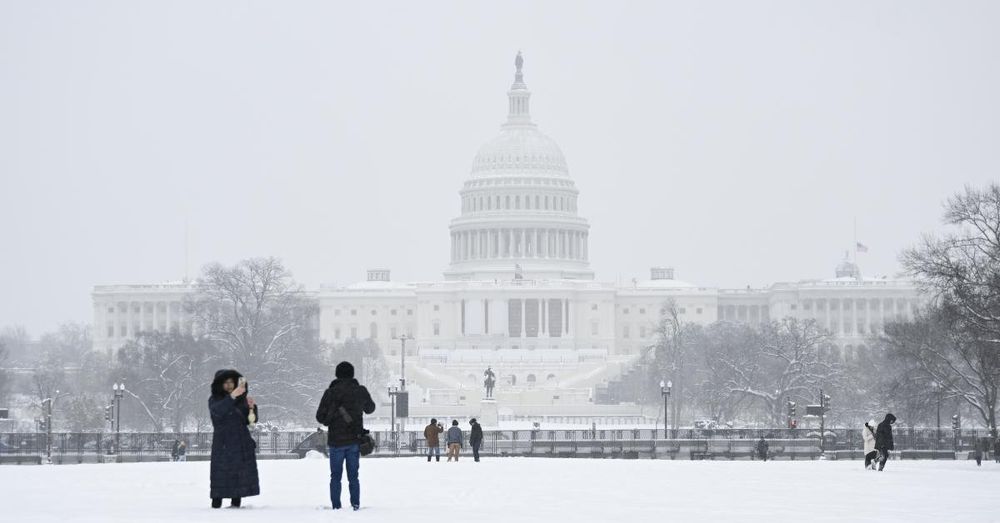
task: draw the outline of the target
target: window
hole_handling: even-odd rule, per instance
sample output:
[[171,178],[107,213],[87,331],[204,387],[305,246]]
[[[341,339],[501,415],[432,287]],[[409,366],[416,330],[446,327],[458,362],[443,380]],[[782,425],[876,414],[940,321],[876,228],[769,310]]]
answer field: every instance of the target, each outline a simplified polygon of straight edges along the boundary
[[643,314],[643,316],[646,312],[646,309],[644,308],[640,308],[639,310],[639,314]]
[[341,329],[338,327],[334,329],[334,338],[336,339],[340,339],[341,337]]
[[599,322],[595,321],[591,323],[591,334],[595,336],[599,335]]
[[351,338],[357,339],[357,327],[351,327]]
[[678,309],[680,314],[685,314],[686,312],[686,308],[682,308],[684,307]]
[[435,336],[439,336],[440,334],[440,323],[436,322],[433,325],[433,335]]
[[703,310],[702,308],[696,308],[696,314],[702,314]]
[[116,311],[115,310],[113,306],[112,307],[108,307],[107,312],[112,314]]
[[623,328],[623,338],[629,338],[630,336],[629,326],[628,325],[624,325]]
[[341,311],[339,309],[335,309],[334,314],[336,316],[340,316]]
[[110,325],[107,325],[107,337],[114,337],[114,327],[112,324],[108,324]]
[[631,310],[627,307],[623,309],[623,314],[629,314],[629,310]]
[[377,314],[376,310],[372,309],[374,310],[371,310],[371,315],[374,316]]
[[414,315],[413,314],[413,310],[412,309],[408,309],[407,311],[407,315],[410,316]]
[[436,312],[438,312],[440,309],[439,305],[435,304],[433,307],[433,310]]
[[397,310],[396,309],[392,309],[391,311],[391,315],[394,316],[398,315],[397,314]]
[[377,339],[378,337],[378,327],[376,323],[372,322],[370,325],[370,336],[368,336],[372,339]]
[[592,304],[591,306],[591,310],[593,311],[597,311],[598,309],[598,305],[596,304]]
[[640,326],[640,331],[639,335],[641,339],[642,339],[646,338],[647,334],[646,327],[644,326]]
[[797,304],[791,304],[790,306],[790,310],[794,311],[797,310]]
[[351,312],[351,316],[357,316],[357,311],[356,309],[352,309]]
[[396,339],[397,337],[397,329],[396,327],[392,327],[390,330],[390,335],[391,339]]

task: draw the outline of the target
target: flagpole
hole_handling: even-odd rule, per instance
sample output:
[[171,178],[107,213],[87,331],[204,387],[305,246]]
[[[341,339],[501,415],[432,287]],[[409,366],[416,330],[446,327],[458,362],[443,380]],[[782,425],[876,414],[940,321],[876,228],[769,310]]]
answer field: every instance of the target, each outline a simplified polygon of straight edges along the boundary
[[855,215],[854,220],[853,228],[854,236],[854,263],[856,266],[857,262],[858,245],[857,236],[857,220]]

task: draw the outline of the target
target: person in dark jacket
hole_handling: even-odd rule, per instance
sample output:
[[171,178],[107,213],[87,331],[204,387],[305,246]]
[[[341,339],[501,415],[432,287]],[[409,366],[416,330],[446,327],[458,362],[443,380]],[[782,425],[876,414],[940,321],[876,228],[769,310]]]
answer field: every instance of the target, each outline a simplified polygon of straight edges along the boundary
[[210,494],[213,509],[221,507],[223,498],[231,498],[231,507],[240,508],[242,498],[259,494],[259,482],[255,455],[256,445],[248,429],[251,417],[256,418],[258,410],[253,399],[247,395],[247,385],[241,374],[234,370],[218,370],[210,387],[212,394],[208,401],[213,428],[210,470]]
[[360,456],[360,437],[367,432],[363,424],[363,414],[373,414],[375,405],[367,389],[358,383],[354,376],[354,366],[346,361],[337,364],[335,372],[336,377],[324,393],[316,414],[317,421],[328,427],[327,435],[329,450],[331,476],[330,483],[330,497],[333,509],[341,509],[342,474],[346,463],[350,500],[352,508],[357,511],[360,507],[360,483],[359,478]]
[[1000,463],[1000,437],[999,437],[994,440],[994,458],[997,463]]
[[431,462],[432,455],[436,455],[436,461],[440,462],[440,435],[444,430],[442,425],[434,418],[432,418],[429,425],[425,427],[424,434],[427,450],[427,461]]
[[973,456],[977,464],[977,466],[981,466],[985,444],[980,438],[975,438],[974,443]]
[[875,436],[875,447],[879,454],[879,465],[878,470],[882,471],[889,457],[889,451],[894,449],[892,430],[892,425],[896,422],[897,418],[891,413],[887,413],[883,421],[877,425]]
[[758,458],[763,461],[766,461],[768,456],[769,446],[768,442],[762,436],[756,444],[756,450]]
[[483,439],[483,432],[481,427],[475,418],[470,419],[471,429],[469,441],[472,448],[475,463],[480,461],[479,452]]

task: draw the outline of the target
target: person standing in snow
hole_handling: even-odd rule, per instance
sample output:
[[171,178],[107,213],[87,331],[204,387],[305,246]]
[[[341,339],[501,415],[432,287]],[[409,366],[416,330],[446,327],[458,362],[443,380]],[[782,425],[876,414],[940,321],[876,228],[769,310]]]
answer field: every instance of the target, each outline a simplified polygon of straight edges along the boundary
[[767,461],[768,453],[769,449],[769,445],[763,436],[761,437],[756,444],[756,450],[758,458],[763,461]]
[[181,440],[177,446],[176,452],[176,456],[175,460],[181,462],[186,462],[186,449],[187,445],[185,441]]
[[247,427],[256,420],[257,408],[254,399],[248,396],[246,381],[240,373],[234,370],[218,370],[210,387],[212,394],[208,401],[213,429],[210,470],[210,496],[212,500],[212,508],[221,508],[223,498],[231,498],[231,508],[239,508],[243,497],[259,495],[260,491],[255,452],[256,444]]
[[876,470],[875,464],[878,453],[875,448],[876,440],[876,424],[873,418],[865,423],[862,432],[865,465],[865,469]]
[[335,378],[323,395],[316,413],[316,420],[320,423],[328,426],[327,436],[330,462],[330,497],[333,510],[341,509],[342,474],[346,465],[349,487],[349,495],[352,508],[356,511],[360,509],[360,485],[359,474],[361,450],[361,436],[367,433],[363,424],[363,415],[374,413],[376,406],[370,395],[369,391],[354,378],[354,366],[346,361],[342,361],[335,367]]
[[891,413],[887,413],[883,421],[877,426],[875,434],[875,447],[879,454],[879,463],[878,470],[882,471],[889,457],[889,451],[894,449],[892,430],[892,425],[896,422],[897,418]]
[[460,428],[457,420],[453,420],[452,425],[447,432],[446,441],[448,449],[448,455],[447,460],[448,462],[452,461],[452,457],[457,462],[459,458],[459,452],[462,446],[463,434]]
[[470,419],[471,428],[470,439],[470,444],[472,448],[475,463],[480,461],[479,452],[483,438],[483,432],[481,427],[475,418]]
[[994,441],[994,458],[997,463],[1000,463],[1000,437],[997,437]]
[[974,443],[973,456],[976,462],[977,466],[981,466],[983,455],[984,446],[982,440],[979,438],[975,438]]
[[443,426],[434,418],[432,418],[429,425],[424,428],[424,435],[427,448],[427,461],[431,462],[432,455],[436,455],[436,461],[440,462],[440,439],[439,435],[444,431]]

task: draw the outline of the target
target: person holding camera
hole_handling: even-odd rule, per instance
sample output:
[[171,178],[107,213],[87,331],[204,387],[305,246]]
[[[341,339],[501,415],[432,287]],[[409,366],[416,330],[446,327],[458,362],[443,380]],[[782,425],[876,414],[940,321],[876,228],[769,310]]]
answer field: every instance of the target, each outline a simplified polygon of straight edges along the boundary
[[255,452],[256,444],[251,435],[248,426],[256,422],[258,411],[254,399],[247,395],[246,379],[237,370],[219,370],[215,374],[211,387],[211,396],[208,401],[213,429],[210,470],[210,496],[212,500],[212,508],[221,508],[223,498],[231,498],[231,508],[239,508],[243,497],[258,495],[260,491]]
[[350,504],[355,511],[360,509],[360,488],[359,473],[362,439],[367,437],[368,431],[364,429],[363,414],[373,414],[375,405],[367,389],[358,383],[354,376],[354,366],[346,361],[342,361],[336,366],[334,379],[324,393],[315,417],[319,423],[328,426],[327,437],[331,472],[330,487],[330,497],[333,509],[341,509],[342,478],[345,462],[348,477]]
[[432,418],[429,425],[424,428],[424,435],[427,448],[427,461],[431,462],[432,455],[436,456],[436,461],[440,462],[440,440],[439,436],[444,430],[442,424],[437,421],[436,419]]

